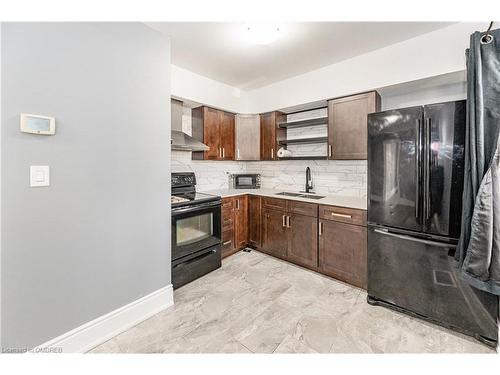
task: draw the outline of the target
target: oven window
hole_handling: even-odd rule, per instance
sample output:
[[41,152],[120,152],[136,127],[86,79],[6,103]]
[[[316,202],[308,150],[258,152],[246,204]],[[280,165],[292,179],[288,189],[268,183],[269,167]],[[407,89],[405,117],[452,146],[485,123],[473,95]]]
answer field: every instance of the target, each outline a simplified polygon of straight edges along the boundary
[[243,186],[251,186],[253,183],[253,177],[238,177],[238,185]]
[[177,246],[188,245],[213,236],[213,213],[208,213],[182,219],[178,219],[176,222],[176,228]]

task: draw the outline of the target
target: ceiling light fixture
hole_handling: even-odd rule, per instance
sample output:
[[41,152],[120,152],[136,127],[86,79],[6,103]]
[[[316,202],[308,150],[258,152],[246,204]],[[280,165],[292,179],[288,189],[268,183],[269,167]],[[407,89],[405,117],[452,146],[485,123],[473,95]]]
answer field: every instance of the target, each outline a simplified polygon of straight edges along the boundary
[[279,25],[265,24],[249,24],[245,27],[247,28],[246,33],[249,41],[255,44],[261,45],[265,45],[270,44],[278,39],[283,33],[282,29]]

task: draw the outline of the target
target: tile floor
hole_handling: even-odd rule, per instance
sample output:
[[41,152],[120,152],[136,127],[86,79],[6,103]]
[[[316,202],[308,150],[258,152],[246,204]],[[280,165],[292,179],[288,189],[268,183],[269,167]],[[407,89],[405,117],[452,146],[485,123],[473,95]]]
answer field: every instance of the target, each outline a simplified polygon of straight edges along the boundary
[[249,253],[240,252],[224,260],[221,268],[179,289],[174,292],[175,305],[93,349],[94,353],[323,353],[410,353],[420,352],[441,353],[445,352],[494,353],[494,351],[469,338],[381,307],[376,307],[366,304],[366,292],[329,278],[257,252],[253,251]]

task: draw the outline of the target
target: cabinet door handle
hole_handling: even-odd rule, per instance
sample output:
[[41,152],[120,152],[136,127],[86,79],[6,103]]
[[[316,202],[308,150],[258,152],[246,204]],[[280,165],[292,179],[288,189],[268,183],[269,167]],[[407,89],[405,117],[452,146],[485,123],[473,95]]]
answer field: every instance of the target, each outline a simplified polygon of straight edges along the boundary
[[320,220],[319,225],[319,226],[318,233],[319,231],[319,236],[322,236],[323,232],[323,224]]
[[234,200],[236,201],[236,208],[238,211],[240,207],[239,203],[239,199]]
[[223,246],[225,246],[231,244],[232,240],[228,240],[230,241],[223,242]]
[[332,146],[330,143],[328,146],[328,156],[331,157],[332,157]]
[[223,146],[222,151],[222,158],[225,158],[225,149]]
[[284,214],[282,217],[282,227],[286,227],[286,217]]
[[291,220],[290,216],[287,216],[287,228],[291,228]]
[[221,147],[218,147],[219,158],[222,158],[222,151]]
[[333,216],[345,218],[352,219],[352,215],[344,214],[337,213],[333,212],[331,212],[332,217]]
[[271,148],[271,159],[274,159],[274,148]]
[[240,150],[241,149],[237,148],[237,158],[240,159]]

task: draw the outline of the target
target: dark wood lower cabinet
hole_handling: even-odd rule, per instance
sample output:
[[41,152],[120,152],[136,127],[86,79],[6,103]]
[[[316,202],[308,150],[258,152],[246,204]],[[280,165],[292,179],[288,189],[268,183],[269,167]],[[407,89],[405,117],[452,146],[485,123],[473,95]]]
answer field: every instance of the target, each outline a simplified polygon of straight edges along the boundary
[[229,256],[246,247],[248,240],[248,198],[245,194],[241,196],[222,198],[222,258]]
[[238,196],[234,198],[234,222],[235,242],[235,246],[237,250],[245,248],[247,244],[248,240],[248,196],[244,195],[245,196]]
[[269,198],[252,195],[240,195],[242,196],[224,198],[222,212],[223,219],[222,234],[223,239],[222,254],[223,258],[235,253],[248,245],[265,253],[327,275],[361,288],[366,288],[367,237],[366,220],[366,211],[340,207],[330,206],[273,198]]
[[234,201],[233,197],[222,198],[222,259],[236,252],[235,237],[235,218]]
[[287,240],[287,229],[285,225],[286,220],[284,211],[276,210],[264,210],[262,215],[263,227],[263,238],[262,251],[274,256],[281,258],[286,258],[287,254],[288,241]]
[[366,289],[366,267],[367,231],[366,227],[327,220],[320,220],[319,253],[319,271],[327,275],[341,280],[356,286]]
[[225,230],[222,233],[222,258],[226,257],[234,253],[235,252],[234,239],[234,232],[232,228],[231,229]]
[[288,249],[287,258],[292,262],[315,270],[317,269],[318,255],[318,218],[295,214],[289,214],[288,225]]
[[262,246],[261,223],[261,197],[259,196],[250,195],[248,198],[248,227],[249,231],[248,236],[248,244],[252,247],[259,250]]

